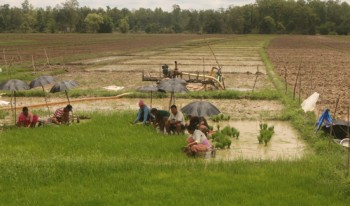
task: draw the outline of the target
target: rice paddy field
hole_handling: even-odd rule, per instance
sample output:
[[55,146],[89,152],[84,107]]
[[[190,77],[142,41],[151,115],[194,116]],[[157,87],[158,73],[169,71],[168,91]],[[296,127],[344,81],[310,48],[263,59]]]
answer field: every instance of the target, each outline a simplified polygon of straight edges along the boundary
[[[50,125],[32,129],[14,128],[14,114],[9,105],[0,107],[0,205],[230,205],[350,205],[350,184],[347,149],[333,142],[327,134],[313,131],[318,113],[326,106],[333,108],[335,103],[324,99],[341,96],[336,117],[346,119],[350,86],[346,76],[349,70],[342,66],[346,60],[345,56],[337,55],[338,61],[333,62],[332,69],[326,70],[320,58],[319,64],[315,64],[317,56],[338,52],[345,53],[347,48],[340,46],[349,43],[350,39],[340,37],[241,35],[150,35],[132,34],[128,35],[112,34],[105,35],[77,34],[44,35],[40,34],[0,34],[0,64],[2,69],[0,80],[20,79],[28,82],[41,75],[51,75],[60,80],[76,80],[80,85],[68,92],[76,115],[84,117],[81,122],[63,126]],[[224,78],[225,90],[203,91],[194,90],[184,94],[175,94],[177,106],[181,108],[192,101],[209,101],[218,107],[223,114],[230,116],[230,120],[208,122],[217,130],[230,125],[241,131],[240,137],[232,140],[230,149],[217,149],[215,158],[190,158],[181,151],[188,135],[164,135],[150,126],[131,125],[138,108],[137,103],[140,98],[144,99],[147,105],[166,110],[169,105],[169,94],[154,94],[151,102],[150,93],[137,92],[137,87],[156,84],[149,81],[142,81],[142,75],[149,77],[160,77],[162,65],[167,64],[171,70],[175,68],[175,60],[180,71],[195,74],[209,74],[213,67],[220,67]],[[48,114],[41,87],[30,90],[18,92],[16,100],[17,114],[24,105],[43,118],[47,118]],[[298,98],[294,99],[292,93],[300,62],[302,62],[302,83],[299,91],[301,100],[305,99],[313,88],[322,95],[314,112],[303,113]],[[258,143],[259,124],[265,122],[275,126],[275,134],[266,147]],[[45,90],[51,112],[68,103],[64,93],[49,93],[50,86],[45,86]],[[334,84],[320,89],[317,73],[323,73],[339,82],[339,91]],[[11,93],[4,91],[0,100],[12,102]],[[285,87],[284,68],[288,68],[287,93]],[[306,75],[308,70],[313,71],[313,75]],[[106,90],[107,86],[118,90]],[[324,46],[320,49],[320,40]]]

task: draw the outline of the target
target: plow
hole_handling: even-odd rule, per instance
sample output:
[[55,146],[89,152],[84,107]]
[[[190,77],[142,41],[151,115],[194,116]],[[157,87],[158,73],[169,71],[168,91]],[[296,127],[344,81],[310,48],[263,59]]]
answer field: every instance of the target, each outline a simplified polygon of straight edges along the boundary
[[201,75],[199,72],[193,73],[180,71],[177,66],[177,61],[175,61],[175,68],[172,70],[168,68],[170,67],[166,64],[162,65],[162,71],[160,75],[158,76],[145,76],[144,72],[142,72],[142,81],[154,81],[158,83],[159,82],[164,79],[171,78],[179,78],[185,80],[187,83],[187,87],[189,87],[189,89],[196,90],[225,90],[224,78],[223,77],[221,70],[221,68],[213,67],[211,69],[207,74],[204,74],[204,71]]

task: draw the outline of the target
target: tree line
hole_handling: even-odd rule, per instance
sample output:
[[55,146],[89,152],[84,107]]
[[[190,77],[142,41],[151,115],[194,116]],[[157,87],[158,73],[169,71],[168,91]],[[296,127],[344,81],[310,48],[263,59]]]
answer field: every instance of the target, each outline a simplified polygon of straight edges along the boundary
[[130,10],[126,8],[119,9],[110,7],[94,9],[87,7],[80,7],[78,0],[68,0],[54,7],[38,8],[34,8],[28,0],[24,0],[20,8],[16,7],[12,7],[8,4],[0,5],[0,32],[45,33],[63,33],[67,32],[71,33],[75,32],[80,33],[104,33],[119,32],[123,33],[134,32],[159,33],[196,33],[219,34],[331,34],[347,35],[350,31],[350,7],[348,3],[337,0],[330,0],[326,1],[316,0],[258,0],[254,3],[241,6],[230,6],[227,8],[204,10],[181,9],[179,5],[173,5],[171,12],[164,11],[160,8],[151,9],[143,8]]

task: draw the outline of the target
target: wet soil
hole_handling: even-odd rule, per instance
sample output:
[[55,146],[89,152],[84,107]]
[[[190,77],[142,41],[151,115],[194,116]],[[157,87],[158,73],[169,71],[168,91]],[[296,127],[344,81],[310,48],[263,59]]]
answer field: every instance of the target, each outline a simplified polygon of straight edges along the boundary
[[[274,118],[280,114],[283,108],[283,105],[277,101],[251,100],[227,100],[207,99],[202,101],[207,101],[213,104],[224,114],[230,115],[232,119],[270,119]],[[95,111],[118,111],[131,110],[136,112],[138,109],[138,103],[139,99],[133,98],[118,98],[120,99],[92,101],[88,101],[72,103],[75,113]],[[23,97],[17,97],[17,109],[27,105],[30,109],[30,105],[43,104],[41,108],[35,108],[35,110],[41,110],[46,111],[46,109],[44,98],[37,97],[33,98]],[[152,98],[152,106],[159,109],[168,110],[169,106],[169,98],[156,99]],[[49,98],[47,102],[64,102],[58,105],[50,106],[50,110],[52,111],[68,103],[67,99],[63,98]],[[176,99],[175,102],[179,109],[191,102],[196,101],[200,101],[200,99]],[[151,100],[150,98],[144,100],[149,107],[151,104]],[[10,98],[3,97],[2,100],[10,101]],[[71,98],[71,102],[76,99]]]

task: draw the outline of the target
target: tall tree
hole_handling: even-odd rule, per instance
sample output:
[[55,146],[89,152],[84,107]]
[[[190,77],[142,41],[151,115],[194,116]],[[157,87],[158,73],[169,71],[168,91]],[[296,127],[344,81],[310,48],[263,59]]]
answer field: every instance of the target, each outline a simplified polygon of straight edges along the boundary
[[62,31],[67,32],[74,32],[76,27],[77,22],[79,22],[79,17],[78,13],[79,3],[77,0],[67,0],[63,3],[61,8],[59,8],[59,12],[57,17],[57,21],[60,26]]
[[87,25],[89,31],[93,33],[95,33],[99,30],[100,26],[103,22],[103,17],[100,15],[96,13],[91,13],[89,14],[88,14],[84,21]]

